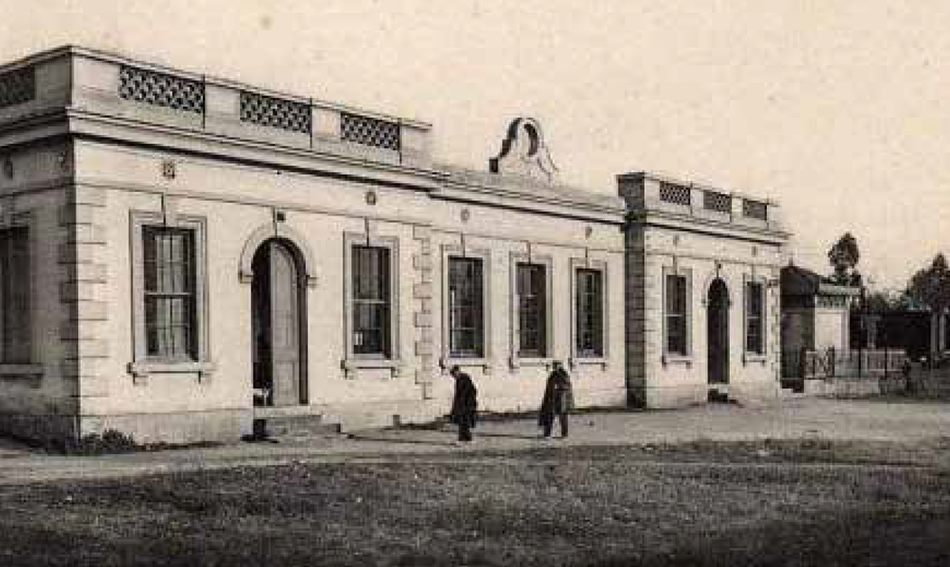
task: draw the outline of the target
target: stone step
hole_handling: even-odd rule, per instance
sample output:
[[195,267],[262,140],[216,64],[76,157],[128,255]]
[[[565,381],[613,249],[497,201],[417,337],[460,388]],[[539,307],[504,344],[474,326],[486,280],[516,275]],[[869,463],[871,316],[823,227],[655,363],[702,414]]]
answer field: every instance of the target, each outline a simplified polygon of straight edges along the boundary
[[316,415],[304,415],[278,416],[262,418],[256,418],[254,422],[254,438],[303,438],[317,436],[338,434],[342,431],[339,423],[325,422],[322,415]]
[[782,399],[797,399],[810,397],[805,393],[803,391],[799,391],[793,388],[781,388],[779,391],[779,397]]

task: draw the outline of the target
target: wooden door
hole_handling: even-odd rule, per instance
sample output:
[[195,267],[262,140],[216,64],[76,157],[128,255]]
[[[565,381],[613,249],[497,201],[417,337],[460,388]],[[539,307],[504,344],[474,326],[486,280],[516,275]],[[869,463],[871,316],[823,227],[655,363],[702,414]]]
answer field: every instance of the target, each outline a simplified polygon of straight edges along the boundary
[[301,383],[301,335],[299,274],[294,256],[286,247],[276,241],[269,244],[270,322],[270,370],[273,389],[272,401],[275,406],[300,404],[302,400]]
[[728,372],[729,362],[729,328],[728,324],[729,312],[729,305],[728,292],[724,283],[720,280],[715,280],[711,286],[707,300],[707,317],[708,381],[712,384],[726,384],[729,380]]

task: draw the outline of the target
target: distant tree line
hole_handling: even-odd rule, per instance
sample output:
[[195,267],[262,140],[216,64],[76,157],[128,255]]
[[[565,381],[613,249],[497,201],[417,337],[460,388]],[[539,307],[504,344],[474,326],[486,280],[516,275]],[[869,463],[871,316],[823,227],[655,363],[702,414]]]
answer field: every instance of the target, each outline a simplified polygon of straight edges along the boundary
[[868,311],[877,312],[921,310],[929,310],[934,313],[940,313],[950,307],[950,268],[943,253],[937,253],[930,265],[915,272],[901,292],[890,292],[879,290],[868,290],[864,284],[864,279],[857,268],[860,257],[860,251],[856,238],[849,232],[845,232],[828,251],[828,259],[833,271],[828,280],[836,284],[862,288],[860,309]]

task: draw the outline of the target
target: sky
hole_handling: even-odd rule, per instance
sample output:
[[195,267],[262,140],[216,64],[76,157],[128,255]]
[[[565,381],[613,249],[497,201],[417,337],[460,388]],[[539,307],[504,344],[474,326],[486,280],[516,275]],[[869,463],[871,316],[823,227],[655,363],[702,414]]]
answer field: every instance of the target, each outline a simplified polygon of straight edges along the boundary
[[508,122],[519,115],[538,118],[563,182],[606,193],[616,193],[615,175],[630,171],[657,171],[779,201],[786,228],[794,233],[790,249],[796,264],[830,273],[825,252],[845,230],[854,233],[861,250],[859,269],[879,288],[903,286],[914,271],[928,264],[937,252],[950,253],[950,32],[950,3],[933,1],[833,0],[578,1],[556,0],[481,1],[473,0],[283,0],[44,1],[0,0],[0,62],[68,43],[118,52],[148,61],[433,123],[434,153],[439,161],[483,169],[498,151]]

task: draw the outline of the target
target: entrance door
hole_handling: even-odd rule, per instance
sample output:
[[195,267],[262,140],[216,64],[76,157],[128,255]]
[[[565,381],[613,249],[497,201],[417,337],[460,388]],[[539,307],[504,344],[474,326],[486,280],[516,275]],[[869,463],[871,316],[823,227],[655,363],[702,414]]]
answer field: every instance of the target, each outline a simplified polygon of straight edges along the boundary
[[261,245],[254,257],[252,291],[253,330],[255,338],[254,367],[254,386],[259,395],[254,398],[257,405],[285,406],[306,403],[306,392],[303,376],[302,352],[303,336],[302,304],[303,296],[296,254],[286,244],[277,240],[270,240]]
[[729,307],[728,290],[724,282],[717,278],[710,287],[707,302],[707,323],[708,379],[709,384],[728,384],[729,378]]

